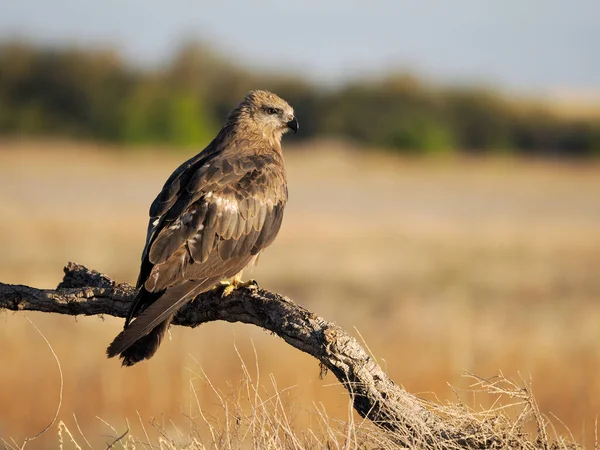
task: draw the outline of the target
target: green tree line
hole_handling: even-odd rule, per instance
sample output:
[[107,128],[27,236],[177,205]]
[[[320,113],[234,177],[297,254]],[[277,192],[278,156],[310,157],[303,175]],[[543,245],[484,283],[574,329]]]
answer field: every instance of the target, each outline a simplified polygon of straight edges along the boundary
[[560,117],[541,107],[525,106],[496,92],[479,88],[433,87],[408,75],[396,74],[377,80],[358,80],[332,88],[325,88],[286,73],[267,73],[247,70],[198,44],[184,45],[168,64],[158,69],[141,69],[127,63],[114,51],[44,48],[18,43],[0,44],[0,135],[58,135],[137,144],[156,143],[190,146],[206,144],[218,129],[228,111],[251,89],[261,88],[273,90],[286,99],[294,106],[302,126],[300,138],[319,136],[339,136],[370,146],[383,147],[405,152],[425,153],[450,151],[477,152],[510,151],[525,154],[592,156],[600,151],[600,124],[597,120]]

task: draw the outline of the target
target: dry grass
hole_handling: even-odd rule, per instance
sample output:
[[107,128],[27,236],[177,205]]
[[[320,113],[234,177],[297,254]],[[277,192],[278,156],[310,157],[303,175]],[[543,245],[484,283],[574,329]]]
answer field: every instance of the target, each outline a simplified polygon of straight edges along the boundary
[[[501,370],[509,380],[531,375],[541,414],[558,416],[579,441],[594,446],[594,420],[600,409],[600,276],[600,167],[596,165],[563,165],[507,160],[467,161],[407,161],[383,155],[368,156],[322,142],[287,153],[291,199],[282,231],[274,246],[265,253],[252,276],[268,289],[279,291],[347,329],[357,328],[392,378],[425,399],[460,400],[473,411],[483,411],[495,405],[495,396],[471,396],[463,370],[490,378]],[[208,425],[200,418],[186,418],[200,407],[215,430],[234,436],[223,425],[223,411],[231,411],[249,383],[234,347],[234,341],[243,360],[254,360],[253,341],[264,382],[252,381],[265,401],[274,420],[286,421],[295,438],[279,424],[263,421],[273,439],[293,448],[295,440],[307,446],[345,448],[360,438],[366,447],[370,439],[346,425],[360,419],[348,414],[347,396],[330,375],[320,381],[318,363],[263,332],[252,327],[215,323],[193,330],[172,329],[171,338],[151,361],[127,370],[103,358],[104,348],[123,324],[115,319],[53,317],[41,314],[28,314],[51,343],[62,365],[65,387],[60,417],[66,449],[68,429],[82,448],[86,446],[78,427],[95,448],[130,428],[126,439],[144,439],[143,425],[155,444],[164,430],[179,446],[186,438],[211,439]],[[105,152],[70,144],[0,143],[0,201],[3,213],[0,237],[0,280],[52,288],[60,281],[62,264],[73,259],[124,281],[133,281],[137,274],[148,205],[166,177],[184,156],[154,152]],[[59,379],[51,355],[42,339],[20,314],[2,313],[0,387],[0,424],[0,437],[18,442],[42,429],[55,412]],[[235,447],[239,441],[226,441],[220,434],[214,448]],[[39,445],[58,444],[56,433],[43,435]],[[250,413],[235,425],[248,430]],[[227,408],[215,395],[215,389],[225,401],[235,402]],[[200,365],[207,372],[198,379],[194,373]],[[287,414],[272,413],[279,402]],[[96,416],[115,427],[109,430]]]
[[[124,431],[119,430],[99,416],[97,422],[106,428],[105,448],[141,449],[152,448],[175,450],[225,450],[241,448],[266,449],[348,449],[352,448],[390,450],[399,448],[398,442],[407,442],[406,430],[399,432],[384,431],[365,419],[358,419],[353,411],[351,398],[347,398],[347,417],[340,419],[332,418],[322,403],[315,402],[307,413],[309,426],[299,430],[294,418],[298,411],[289,395],[294,388],[280,389],[272,373],[267,384],[262,383],[258,359],[250,370],[235,347],[242,373],[238,383],[227,383],[225,390],[216,387],[196,360],[190,372],[189,388],[191,400],[187,410],[179,413],[185,420],[176,421],[153,418],[145,422],[138,412],[136,420],[141,431],[137,436],[132,433],[129,420]],[[468,444],[462,441],[432,439],[431,431],[424,422],[410,433],[413,448],[423,450],[458,450],[467,448],[506,448],[526,450],[576,450],[580,448],[568,430],[557,431],[552,421],[542,414],[534,397],[525,381],[519,386],[500,375],[488,381],[469,374],[473,381],[468,392],[474,395],[491,395],[495,399],[491,407],[474,410],[459,400],[445,404],[423,400],[423,404],[445,418],[448,430],[455,429],[468,436]],[[73,413],[71,420],[56,422],[56,418],[40,432],[22,442],[0,438],[0,442],[6,450],[23,450],[50,430],[57,433],[57,447],[61,450],[65,448],[94,448]],[[210,395],[200,401],[199,388],[207,389]],[[206,409],[206,402],[215,404]]]

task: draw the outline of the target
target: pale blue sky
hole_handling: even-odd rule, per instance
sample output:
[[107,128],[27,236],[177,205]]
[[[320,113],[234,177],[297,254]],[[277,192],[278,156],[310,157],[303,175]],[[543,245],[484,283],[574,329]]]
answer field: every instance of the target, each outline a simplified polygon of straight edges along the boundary
[[213,1],[189,0],[108,0],[95,2],[80,0],[0,0],[0,39],[19,37],[46,44],[114,45],[129,59],[145,64],[152,64],[166,60],[183,40],[194,37],[210,41],[218,49],[246,64],[300,73],[318,81],[330,83],[366,74],[377,74],[391,69],[410,70],[443,82],[468,82],[473,80],[507,88],[534,92],[555,90],[600,91],[600,0],[439,0],[370,0],[299,0]]

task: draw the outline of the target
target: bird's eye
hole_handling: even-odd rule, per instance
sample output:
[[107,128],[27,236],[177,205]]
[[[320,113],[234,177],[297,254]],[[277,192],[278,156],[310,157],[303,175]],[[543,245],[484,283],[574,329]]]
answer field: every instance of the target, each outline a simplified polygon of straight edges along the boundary
[[278,109],[270,107],[267,107],[265,110],[267,114],[271,115],[275,115],[279,113]]

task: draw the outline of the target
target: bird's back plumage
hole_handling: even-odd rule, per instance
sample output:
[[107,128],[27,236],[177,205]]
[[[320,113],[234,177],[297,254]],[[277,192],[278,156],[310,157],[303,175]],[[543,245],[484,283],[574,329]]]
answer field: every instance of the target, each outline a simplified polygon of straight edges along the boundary
[[208,290],[221,280],[235,276],[263,249],[272,243],[280,228],[287,199],[286,175],[279,141],[281,133],[273,138],[261,128],[261,123],[250,114],[261,114],[265,107],[259,104],[254,110],[245,105],[248,98],[231,115],[226,125],[206,149],[184,163],[173,172],[152,204],[145,247],[137,285],[139,292],[133,303],[124,329],[109,346],[107,353],[109,357],[120,355],[124,365],[131,365],[154,354],[175,312],[197,295]]

